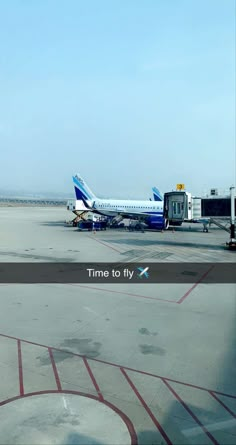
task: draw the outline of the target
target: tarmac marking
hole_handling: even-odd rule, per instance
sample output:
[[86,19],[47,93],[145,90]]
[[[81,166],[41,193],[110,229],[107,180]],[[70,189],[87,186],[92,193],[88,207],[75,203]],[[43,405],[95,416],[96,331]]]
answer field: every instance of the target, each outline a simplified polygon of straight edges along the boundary
[[[207,388],[200,386],[194,384],[188,383],[174,379],[145,371],[125,366],[115,363],[95,358],[89,356],[89,361],[93,361],[112,366],[118,368],[123,368],[124,370],[131,371],[144,375],[154,377],[158,379],[163,379],[167,382],[170,382],[180,384],[184,386],[197,389],[211,393],[217,394],[222,396],[231,398],[236,400],[236,394],[234,395],[220,391]],[[50,346],[31,341],[12,336],[5,334],[0,333],[0,337],[11,339],[16,341],[33,345],[42,347],[48,350],[61,352],[66,353],[70,355],[75,357],[79,357],[83,359],[85,356],[81,354],[75,353],[70,351],[55,347],[50,347]],[[53,360],[54,362],[54,357]]]
[[219,443],[217,441],[206,428],[201,422],[198,418],[189,407],[177,393],[171,386],[169,382],[167,382],[165,378],[162,378],[163,383],[165,384],[172,393],[176,399],[185,409],[191,416],[195,421],[201,428],[204,432],[211,440],[215,445],[219,445]]
[[225,403],[216,396],[213,391],[209,391],[209,394],[216,400],[217,400],[218,403],[223,406],[224,409],[230,413],[228,414],[231,414],[236,420],[236,415],[230,408],[225,405]]
[[25,398],[47,394],[68,394],[80,396],[89,398],[97,401],[103,403],[117,414],[119,415],[126,425],[130,435],[131,441],[131,445],[138,445],[138,440],[136,432],[134,428],[133,424],[126,414],[110,402],[109,402],[105,400],[101,402],[98,397],[87,393],[77,391],[69,390],[64,390],[60,391],[56,390],[46,390],[44,391],[38,391],[25,394],[23,396],[19,396],[19,395],[6,400],[0,402],[0,406],[2,406],[20,399]]
[[214,267],[215,266],[211,266],[200,278],[184,295],[177,301],[177,304],[181,304],[189,295],[203,280],[210,272]]
[[[211,433],[215,430],[203,424],[199,418],[199,414],[195,414],[189,405],[189,401],[184,401],[184,398],[173,387],[172,383],[177,383],[183,386],[181,388],[188,387],[204,391],[215,400],[216,404],[220,404],[223,409],[235,418],[236,416],[232,410],[216,394],[232,398],[236,401],[236,395],[228,394],[221,392],[165,377],[144,371],[135,369],[94,358],[86,358],[85,356],[72,352],[26,340],[4,334],[0,334],[0,338],[7,338],[13,340],[18,345],[14,352],[18,358],[19,380],[19,388],[16,396],[0,401],[0,406],[18,399],[41,394],[73,394],[91,398],[105,404],[115,411],[125,422],[130,433],[132,445],[137,445],[137,436],[133,424],[126,413],[127,407],[125,408],[125,412],[122,411],[112,403],[105,398],[110,396],[105,386],[102,393],[100,388],[101,378],[98,372],[95,379],[92,363],[99,363],[102,365],[109,365],[111,370],[117,369],[121,374],[128,385],[130,392],[127,392],[129,406],[132,407],[131,395],[134,394],[138,400],[140,404],[168,445],[173,445],[169,436],[171,432],[167,426],[163,429],[162,421],[158,421],[156,414],[154,414],[152,406],[146,401],[148,393],[141,394],[137,385],[134,381],[134,373],[132,378],[128,371],[144,376],[148,378],[143,380],[144,385],[149,385],[150,381],[148,377],[154,377],[164,384],[167,389],[170,393],[192,418],[197,426],[194,430],[194,436],[199,430],[209,438],[214,445],[219,445],[219,443]],[[57,389],[51,389],[26,393],[24,390],[23,378],[24,356],[23,344],[30,344],[40,347],[49,354],[50,359],[49,363],[53,371]],[[82,360],[89,377],[96,391],[95,395],[91,393],[64,389],[63,376],[60,379],[54,356],[54,351],[63,353],[63,358],[65,353],[73,357],[78,357]],[[123,400],[118,388],[114,397]],[[65,397],[63,400],[66,410],[68,408]],[[107,368],[104,367],[100,369],[103,374]]]
[[62,389],[60,378],[58,373],[55,361],[53,356],[53,352],[52,348],[48,347],[48,351],[50,358],[54,374],[56,383],[57,385],[58,391],[61,391]]
[[72,286],[76,286],[78,287],[92,289],[100,291],[112,293],[117,294],[125,295],[138,298],[147,299],[165,302],[178,304],[177,303],[177,301],[164,299],[161,298],[148,296],[131,293],[126,292],[122,291],[118,291],[109,289],[94,287],[94,286],[75,284],[69,284]]
[[186,299],[192,292],[204,279],[210,272],[214,267],[215,266],[211,266],[199,279],[196,283],[194,283],[188,291],[178,300],[174,300],[148,296],[132,293],[121,291],[119,291],[108,289],[90,286],[89,285],[71,284],[69,285],[73,286],[79,286],[77,287],[92,289],[100,291],[112,293],[117,294],[125,295],[129,296],[143,299],[147,299],[177,304],[182,304]]
[[[226,421],[223,421],[208,425],[207,426],[208,431],[216,431],[222,429],[228,428],[235,427],[235,420],[230,420]],[[195,427],[190,429],[184,430],[182,432],[183,434],[188,437],[193,437],[198,435],[199,433],[199,427]]]
[[101,401],[105,400],[104,399],[104,398],[99,387],[94,375],[92,371],[90,366],[89,365],[87,360],[86,357],[83,357],[83,360],[90,377],[92,381],[97,393],[100,400]]
[[18,339],[17,342],[18,357],[18,361],[19,379],[19,391],[21,396],[25,395],[24,394],[23,374],[22,359],[21,344],[21,340]]
[[126,379],[132,389],[144,408],[163,437],[168,445],[172,445],[172,443],[169,438],[168,436],[158,421],[149,407],[130,378],[123,367],[119,368]]
[[94,240],[99,243],[119,253],[123,253],[123,252],[114,247],[107,243],[102,241],[99,239],[92,237],[88,235],[87,237],[93,240]]

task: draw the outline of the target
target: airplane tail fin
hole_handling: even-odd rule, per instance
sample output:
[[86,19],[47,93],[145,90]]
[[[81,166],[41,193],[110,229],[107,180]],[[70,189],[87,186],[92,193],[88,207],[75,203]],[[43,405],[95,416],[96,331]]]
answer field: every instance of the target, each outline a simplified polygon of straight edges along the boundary
[[154,199],[156,201],[163,201],[163,197],[159,190],[155,187],[152,188]]
[[77,201],[78,200],[92,201],[96,199],[96,197],[82,178],[79,174],[75,174],[77,175],[73,176],[73,180],[75,191]]

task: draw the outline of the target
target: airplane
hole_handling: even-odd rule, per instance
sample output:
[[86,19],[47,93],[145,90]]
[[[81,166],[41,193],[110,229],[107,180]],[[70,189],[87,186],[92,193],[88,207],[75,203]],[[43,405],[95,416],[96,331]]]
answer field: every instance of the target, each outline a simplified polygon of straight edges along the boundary
[[[168,229],[169,225],[169,221],[163,216],[163,200],[161,200],[161,194],[155,187],[154,201],[109,199],[102,199],[97,197],[88,186],[81,176],[78,174],[73,177],[74,189],[75,187],[76,200],[82,202],[87,209],[88,212],[92,212],[99,215],[110,217],[116,217],[133,219],[137,219],[147,224],[149,228],[158,229]],[[158,201],[155,199],[158,198]]]

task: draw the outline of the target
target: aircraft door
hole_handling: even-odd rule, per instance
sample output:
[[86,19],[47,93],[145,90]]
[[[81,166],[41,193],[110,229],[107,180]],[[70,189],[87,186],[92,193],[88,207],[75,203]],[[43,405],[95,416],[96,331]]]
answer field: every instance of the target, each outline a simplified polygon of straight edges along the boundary
[[179,201],[172,201],[172,218],[181,218],[183,217],[184,207],[184,203]]

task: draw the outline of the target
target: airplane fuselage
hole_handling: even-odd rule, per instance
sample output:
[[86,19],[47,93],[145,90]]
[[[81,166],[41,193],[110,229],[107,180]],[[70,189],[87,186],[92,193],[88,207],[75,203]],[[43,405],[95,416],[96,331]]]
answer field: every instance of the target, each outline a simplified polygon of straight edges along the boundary
[[145,222],[149,228],[154,229],[167,229],[170,223],[164,218],[163,213],[163,201],[144,201],[122,200],[110,200],[102,199],[100,200],[91,201],[88,203],[92,206],[93,212],[94,212],[103,216],[111,217],[115,217],[119,215],[123,218],[134,219]]
[[93,209],[106,216],[112,216],[115,214],[123,213],[122,214],[124,218],[126,213],[128,218],[131,213],[134,217],[136,212],[139,217],[142,213],[144,217],[148,215],[163,216],[163,202],[152,201],[128,200],[116,200],[108,199],[110,200],[103,199],[99,200],[99,199],[92,202]]

